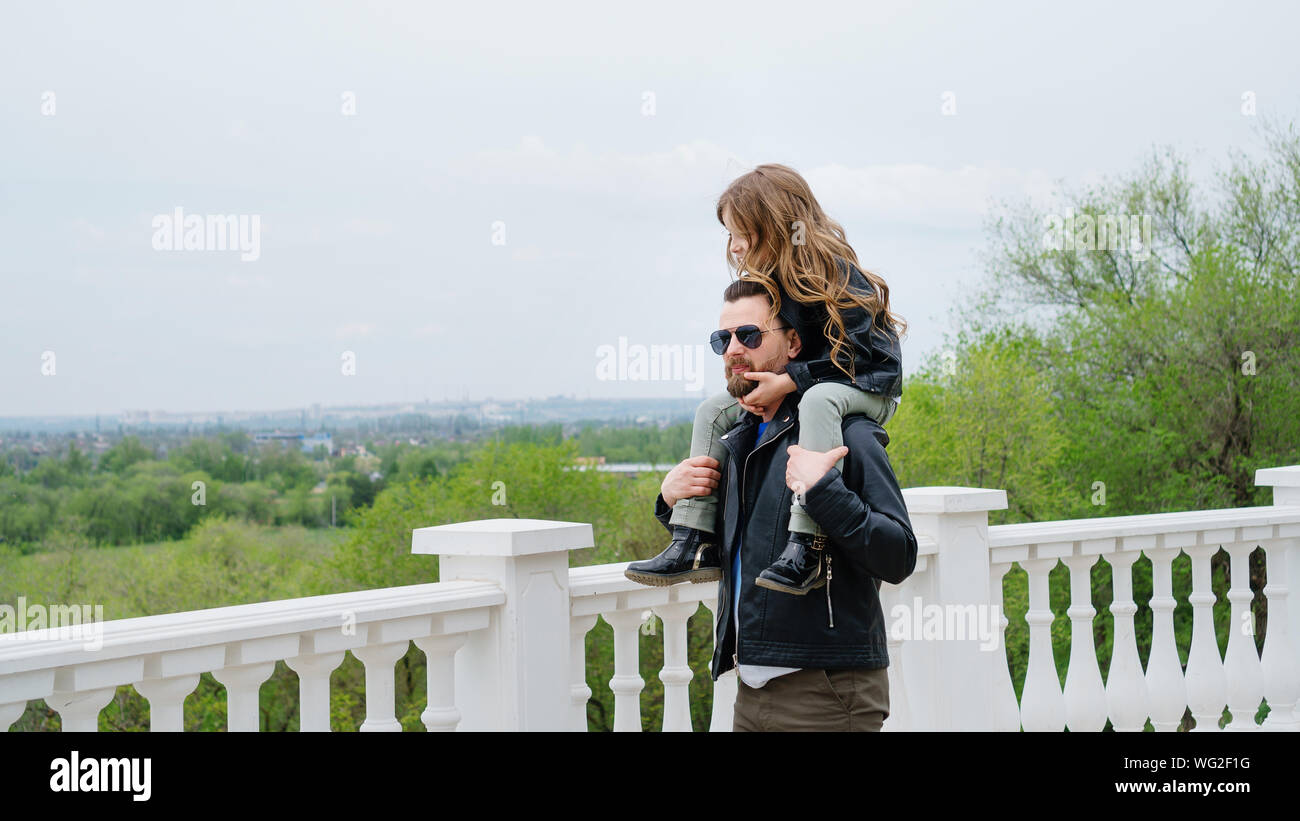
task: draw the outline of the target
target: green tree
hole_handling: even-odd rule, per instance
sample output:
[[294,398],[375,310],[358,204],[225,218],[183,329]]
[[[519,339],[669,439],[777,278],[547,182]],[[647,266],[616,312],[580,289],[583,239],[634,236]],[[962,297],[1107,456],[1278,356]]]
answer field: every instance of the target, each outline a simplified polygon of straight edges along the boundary
[[153,451],[142,444],[137,436],[127,436],[103,454],[100,458],[98,466],[99,470],[112,473],[122,474],[135,463],[153,459]]

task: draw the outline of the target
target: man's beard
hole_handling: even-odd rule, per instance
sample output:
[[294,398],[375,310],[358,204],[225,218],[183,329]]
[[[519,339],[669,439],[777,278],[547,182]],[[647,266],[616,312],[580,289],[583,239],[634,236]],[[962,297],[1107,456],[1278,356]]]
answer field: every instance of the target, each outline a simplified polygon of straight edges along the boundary
[[728,393],[739,400],[759,387],[759,383],[745,378],[742,372],[732,373],[731,368],[737,365],[743,364],[748,372],[758,372],[769,371],[773,373],[785,373],[785,367],[773,368],[771,360],[757,367],[747,356],[730,361],[724,361],[724,372]]

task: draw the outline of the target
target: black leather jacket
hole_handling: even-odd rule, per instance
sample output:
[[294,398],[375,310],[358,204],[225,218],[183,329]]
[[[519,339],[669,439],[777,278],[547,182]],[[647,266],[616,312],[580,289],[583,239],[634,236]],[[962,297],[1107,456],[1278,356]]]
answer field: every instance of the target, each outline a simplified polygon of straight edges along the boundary
[[[844,444],[851,450],[844,462],[844,474],[833,468],[805,494],[805,508],[830,538],[831,583],[800,597],[755,586],[755,576],[776,560],[785,547],[792,495],[785,483],[788,445],[797,444],[799,392],[788,394],[758,444],[754,443],[761,417],[748,413],[722,438],[730,453],[721,470],[719,521],[723,522],[720,547],[725,577],[719,585],[718,617],[711,671],[714,680],[738,663],[811,668],[879,668],[888,666],[886,624],[879,599],[880,580],[898,584],[915,570],[917,545],[901,491],[884,449],[890,439],[882,426],[862,415],[851,415],[843,421]],[[730,574],[737,537],[743,528],[739,620],[744,638],[736,645]],[[671,511],[660,494],[656,501],[655,515],[671,533]]]
[[[874,325],[869,314],[857,306],[842,311],[848,343],[853,353],[854,381],[830,360],[831,347],[824,331],[827,315],[824,307],[794,301],[778,284],[781,300],[779,316],[798,331],[803,346],[798,357],[787,365],[787,372],[801,393],[819,382],[854,384],[866,391],[894,398],[901,397],[902,386],[901,344],[897,338]],[[849,288],[870,295],[873,291],[871,284],[857,267],[849,263]],[[840,271],[844,270],[845,260],[839,259]]]

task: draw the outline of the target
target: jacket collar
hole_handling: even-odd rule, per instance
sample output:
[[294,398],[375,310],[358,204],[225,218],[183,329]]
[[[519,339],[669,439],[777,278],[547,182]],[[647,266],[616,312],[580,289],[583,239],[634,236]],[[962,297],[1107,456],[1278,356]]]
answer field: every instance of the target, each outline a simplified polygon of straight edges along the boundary
[[[781,405],[764,431],[764,441],[780,436],[798,421],[798,404],[802,396],[801,392],[795,391],[785,396]],[[762,421],[761,416],[745,411],[736,424],[726,435],[727,440],[751,441],[756,434],[757,428]]]

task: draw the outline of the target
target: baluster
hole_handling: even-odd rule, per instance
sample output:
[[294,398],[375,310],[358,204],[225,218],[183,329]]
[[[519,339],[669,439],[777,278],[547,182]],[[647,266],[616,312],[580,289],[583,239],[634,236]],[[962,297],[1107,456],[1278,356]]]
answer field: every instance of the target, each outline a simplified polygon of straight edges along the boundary
[[300,640],[298,634],[267,637],[240,641],[225,647],[224,666],[212,670],[212,676],[226,687],[228,703],[228,732],[257,732],[260,727],[260,686],[274,672],[275,660],[299,655]]
[[15,721],[19,719],[26,710],[28,702],[35,699],[47,699],[54,688],[55,670],[49,668],[5,675],[0,675],[0,732],[7,732]]
[[332,672],[342,663],[345,654],[342,650],[337,652],[304,654],[285,659],[285,665],[298,674],[300,686],[300,732],[331,732],[330,702],[331,698],[330,680]]
[[365,666],[366,717],[359,729],[363,732],[401,732],[401,723],[395,717],[395,688],[394,665],[409,649],[410,639],[369,645],[355,648],[351,651]]
[[1134,619],[1137,608],[1132,591],[1132,566],[1141,554],[1135,550],[1125,550],[1107,556],[1112,569],[1113,600],[1109,609],[1113,616],[1113,649],[1105,689],[1109,717],[1116,732],[1140,732],[1144,729],[1149,710],[1146,685],[1137,646]]
[[615,712],[614,731],[642,731],[639,704],[639,695],[644,686],[644,681],[639,674],[639,630],[641,619],[639,610],[629,609],[609,612],[600,614],[614,629],[615,649],[615,672],[609,683],[615,695]]
[[1263,695],[1263,671],[1254,639],[1254,624],[1251,606],[1253,596],[1249,582],[1249,556],[1256,542],[1235,542],[1224,546],[1230,556],[1230,587],[1227,595],[1231,603],[1229,638],[1224,664],[1227,687],[1227,699],[1232,718],[1225,730],[1240,731],[1259,730],[1255,720]]
[[[1018,732],[1021,726],[1020,708],[1017,703],[1006,652],[1005,631],[1009,623],[1004,613],[1003,578],[1011,566],[1012,562],[995,562],[990,564],[990,588],[991,600],[999,619],[997,642],[997,647],[991,651],[993,655],[993,729],[997,731]],[[899,679],[902,683],[901,654],[897,657],[900,664]],[[891,669],[895,657],[891,648]]]
[[[734,707],[739,687],[735,669],[726,672],[713,681],[713,700],[709,732],[731,732],[734,724]],[[717,650],[717,598],[705,598],[702,602],[709,611],[712,628],[711,633],[710,678],[712,678],[712,659]]]
[[144,661],[142,657],[131,657],[101,662],[94,662],[56,669],[54,677],[53,691],[46,699],[47,704],[60,714],[63,732],[96,732],[98,728],[98,715],[115,694],[117,686],[144,678]]
[[699,608],[699,601],[671,602],[653,606],[651,610],[663,620],[664,664],[659,676],[664,686],[663,732],[689,732],[693,730],[690,713],[689,696],[689,683],[693,677],[687,658],[688,620]]
[[150,703],[149,719],[151,732],[181,732],[184,728],[184,700],[198,686],[199,674],[192,674],[161,678],[147,678],[134,683],[135,690]]
[[212,671],[213,677],[227,688],[228,712],[228,732],[257,732],[260,728],[260,709],[259,696],[261,684],[268,679],[274,670],[275,663],[270,661],[257,663],[225,667]]
[[116,691],[116,687],[106,687],[92,690],[74,691],[55,690],[46,700],[47,704],[60,715],[63,732],[98,732],[98,715],[113,697]]
[[1056,557],[1022,561],[1029,578],[1030,605],[1025,617],[1030,629],[1029,659],[1021,706],[1022,722],[1026,731],[1059,732],[1064,729],[1066,720],[1066,707],[1054,661],[1050,630],[1054,617],[1050,607],[1048,573],[1058,564]]
[[571,705],[570,730],[578,732],[588,732],[587,706],[592,692],[586,681],[586,654],[585,637],[598,619],[599,615],[572,616],[570,623],[570,670],[570,701]]
[[215,645],[165,651],[147,656],[144,660],[142,678],[134,683],[136,691],[150,702],[150,732],[179,732],[184,730],[184,700],[197,687],[201,672],[219,667],[225,663],[226,651],[222,645]]
[[1300,716],[1297,716],[1296,705],[1300,697],[1300,661],[1289,633],[1289,589],[1286,583],[1288,568],[1288,554],[1295,556],[1300,553],[1300,540],[1284,539],[1265,543],[1267,583],[1263,590],[1268,604],[1268,617],[1261,665],[1264,676],[1264,691],[1270,710],[1262,729],[1273,731],[1300,731]]
[[455,703],[455,671],[454,660],[456,651],[466,643],[467,633],[456,633],[445,635],[414,638],[415,645],[426,655],[427,683],[427,705],[420,717],[428,732],[450,732],[455,730],[462,717]]
[[1180,547],[1159,547],[1144,549],[1153,567],[1153,595],[1149,603],[1153,616],[1153,637],[1145,677],[1151,722],[1156,732],[1174,732],[1181,723],[1187,706],[1186,682],[1175,639],[1173,615],[1176,604],[1172,589],[1172,563],[1181,551]]
[[1212,608],[1216,598],[1212,590],[1210,559],[1219,548],[1218,544],[1204,544],[1185,547],[1192,560],[1193,591],[1189,597],[1193,610],[1193,633],[1186,672],[1187,700],[1196,721],[1194,732],[1219,731],[1218,723],[1226,704],[1226,678],[1215,634]]
[[903,731],[914,729],[908,702],[902,662],[904,640],[902,631],[894,628],[896,621],[896,609],[901,608],[899,617],[911,619],[906,612],[907,606],[904,602],[904,589],[909,580],[905,580],[901,586],[882,582],[879,589],[882,609],[885,619],[889,664],[887,671],[889,686],[889,713],[881,727],[881,732]]
[[1070,570],[1071,605],[1066,610],[1071,622],[1071,650],[1064,691],[1066,723],[1071,732],[1098,732],[1104,729],[1107,716],[1106,694],[1099,668],[1093,636],[1093,621],[1097,613],[1091,602],[1091,587],[1090,570],[1099,557],[1095,554],[1067,556],[1062,561]]
[[18,720],[26,710],[27,702],[22,701],[20,702],[12,702],[0,704],[0,732],[7,732],[14,722]]

